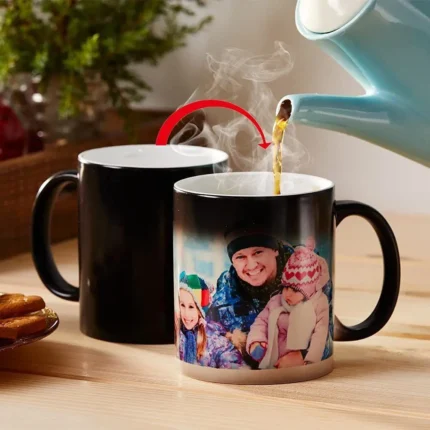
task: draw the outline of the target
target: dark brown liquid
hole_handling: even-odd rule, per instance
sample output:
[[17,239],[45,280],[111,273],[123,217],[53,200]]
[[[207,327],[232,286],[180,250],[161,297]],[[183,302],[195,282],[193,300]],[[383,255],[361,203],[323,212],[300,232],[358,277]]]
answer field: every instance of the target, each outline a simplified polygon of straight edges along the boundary
[[279,112],[276,117],[272,135],[273,151],[273,163],[274,185],[274,194],[277,195],[281,194],[281,186],[282,164],[282,145],[284,136],[288,125],[288,121],[291,115],[291,103],[288,99],[282,103]]

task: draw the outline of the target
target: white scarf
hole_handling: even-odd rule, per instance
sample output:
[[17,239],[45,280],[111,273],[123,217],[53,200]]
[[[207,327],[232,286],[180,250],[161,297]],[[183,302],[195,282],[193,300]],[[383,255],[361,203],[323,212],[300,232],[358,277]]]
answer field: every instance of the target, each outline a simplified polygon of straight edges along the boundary
[[281,294],[281,300],[282,306],[276,308],[270,312],[268,323],[268,341],[267,350],[265,355],[259,366],[260,369],[268,369],[273,368],[279,358],[278,336],[279,336],[278,320],[281,314],[287,312],[289,313],[289,318],[287,340],[287,349],[292,350],[304,350],[308,348],[311,337],[316,325],[316,315],[314,305],[314,301],[318,299],[322,293],[320,289],[310,300],[305,300],[293,306],[288,305]]

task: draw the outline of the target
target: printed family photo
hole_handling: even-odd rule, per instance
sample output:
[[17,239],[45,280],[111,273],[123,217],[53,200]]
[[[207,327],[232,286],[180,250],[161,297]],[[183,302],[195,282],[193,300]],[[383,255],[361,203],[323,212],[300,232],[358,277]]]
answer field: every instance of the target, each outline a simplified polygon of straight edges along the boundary
[[[206,250],[207,265],[195,264],[203,251],[194,246],[183,246],[180,253],[188,256],[177,256],[178,274],[175,291],[176,345],[179,359],[187,363],[216,368],[233,369],[241,368],[256,369],[279,369],[316,363],[332,356],[332,286],[327,261],[319,254],[315,238],[309,237],[299,244],[292,244],[271,234],[268,229],[244,227],[226,231],[223,236],[223,242],[213,243],[213,251]],[[218,274],[206,269],[206,274],[197,272],[194,267],[223,267]],[[182,261],[188,261],[191,267],[180,267]]]

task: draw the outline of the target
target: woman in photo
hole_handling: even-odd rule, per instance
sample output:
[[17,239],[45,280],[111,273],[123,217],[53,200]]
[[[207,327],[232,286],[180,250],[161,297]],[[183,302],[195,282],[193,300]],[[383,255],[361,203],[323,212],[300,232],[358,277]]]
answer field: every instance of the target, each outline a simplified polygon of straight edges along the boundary
[[255,361],[249,359],[246,349],[246,338],[251,326],[257,316],[264,308],[273,294],[278,292],[284,266],[294,250],[290,245],[280,241],[264,228],[251,225],[242,225],[226,233],[227,252],[231,262],[230,269],[222,273],[217,282],[217,288],[210,307],[207,318],[210,321],[219,322],[227,331],[226,335],[251,365],[256,365]]

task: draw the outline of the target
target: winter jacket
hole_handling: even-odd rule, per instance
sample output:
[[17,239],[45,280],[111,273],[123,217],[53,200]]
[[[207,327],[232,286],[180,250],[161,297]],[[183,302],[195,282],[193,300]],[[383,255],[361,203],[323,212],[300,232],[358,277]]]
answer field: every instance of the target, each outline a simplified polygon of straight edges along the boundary
[[[222,273],[217,282],[217,288],[212,300],[206,319],[210,321],[221,323],[227,331],[232,332],[237,328],[243,332],[248,333],[252,324],[259,313],[263,310],[274,291],[268,291],[267,297],[256,298],[251,297],[239,280],[238,275],[232,265],[229,270]],[[281,275],[285,263],[294,251],[291,245],[284,245],[282,249],[283,254],[281,259],[282,263],[278,269],[278,274]],[[278,288],[279,283],[275,283],[274,288]]]
[[[207,367],[229,369],[236,369],[246,366],[240,353],[224,335],[225,332],[219,324],[211,323],[207,323],[205,327],[207,339],[205,351],[200,359],[196,358],[195,362],[190,364],[197,364]],[[186,339],[187,333],[186,329],[182,328],[179,331],[178,354],[180,361],[186,361],[187,354],[185,350],[186,346]],[[192,335],[197,338],[197,326],[187,334]]]

